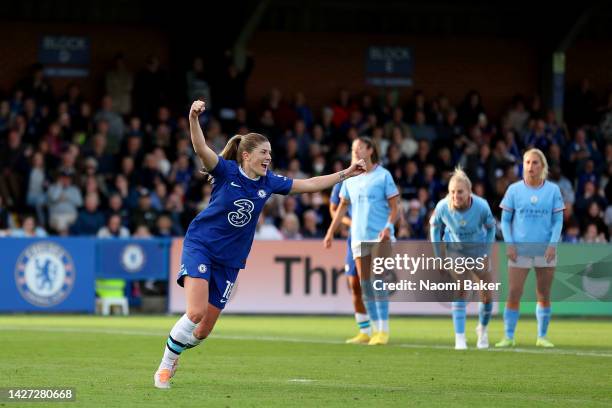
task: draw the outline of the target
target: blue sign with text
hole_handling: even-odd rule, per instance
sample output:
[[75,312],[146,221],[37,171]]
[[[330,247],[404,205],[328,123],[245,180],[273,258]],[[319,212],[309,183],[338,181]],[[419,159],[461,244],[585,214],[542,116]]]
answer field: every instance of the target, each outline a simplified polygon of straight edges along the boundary
[[411,47],[393,46],[369,46],[366,52],[366,80],[367,84],[377,86],[412,86],[413,82],[412,78],[414,67],[414,59]]
[[39,45],[38,59],[41,64],[45,65],[44,72],[46,76],[53,77],[86,77],[89,73],[87,67],[90,62],[90,38],[83,36],[46,35],[41,38]]

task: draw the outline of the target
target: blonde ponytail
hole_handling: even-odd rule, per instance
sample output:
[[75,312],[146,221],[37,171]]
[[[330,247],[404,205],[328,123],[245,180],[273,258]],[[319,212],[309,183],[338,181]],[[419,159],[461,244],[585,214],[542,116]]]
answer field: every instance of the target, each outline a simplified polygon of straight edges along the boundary
[[220,156],[227,160],[232,160],[236,161],[240,163],[238,159],[238,152],[240,144],[242,140],[243,135],[236,135],[229,139],[226,145],[221,152]]

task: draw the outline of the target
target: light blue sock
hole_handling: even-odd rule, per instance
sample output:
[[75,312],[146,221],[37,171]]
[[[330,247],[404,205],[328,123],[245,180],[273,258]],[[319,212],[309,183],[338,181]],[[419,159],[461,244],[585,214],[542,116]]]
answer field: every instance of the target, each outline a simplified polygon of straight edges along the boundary
[[379,300],[376,302],[376,306],[378,314],[378,331],[389,333],[389,326],[388,322],[389,318],[389,300]]
[[479,322],[481,326],[486,327],[489,323],[492,312],[493,306],[493,302],[487,303],[480,302],[479,305]]
[[373,291],[376,303],[377,315],[377,331],[382,332],[389,333],[389,311],[388,290],[375,290]]
[[452,302],[452,315],[454,328],[456,334],[465,334],[466,310],[466,301],[462,300]]
[[370,300],[365,302],[366,309],[370,317],[370,321],[373,323],[377,322],[379,319],[379,317],[376,303],[374,300]]
[[510,339],[514,339],[514,335],[516,326],[519,318],[519,310],[509,309],[507,306],[504,311],[504,318],[505,334],[506,338]]
[[379,320],[377,308],[372,286],[371,282],[365,280],[361,280],[360,285],[361,283],[361,288],[365,307],[367,311],[371,322],[375,322]]
[[551,307],[543,307],[538,303],[536,307],[536,314],[538,330],[538,337],[546,337],[548,328],[550,322],[551,316]]

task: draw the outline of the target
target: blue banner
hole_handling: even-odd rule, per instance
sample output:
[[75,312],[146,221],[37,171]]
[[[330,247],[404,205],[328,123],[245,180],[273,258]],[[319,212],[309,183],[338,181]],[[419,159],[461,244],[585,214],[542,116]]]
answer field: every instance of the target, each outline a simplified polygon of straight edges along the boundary
[[93,313],[95,304],[94,277],[95,240],[74,238],[51,239],[3,238],[1,242],[2,250],[0,254],[0,312],[84,312]]
[[148,279],[163,280],[167,280],[168,262],[168,253],[171,241],[159,239],[149,240],[122,240],[104,239],[97,241],[97,247],[96,278],[110,278],[130,280],[144,280]]
[[366,83],[370,85],[379,86],[412,86],[413,82],[412,78],[414,67],[414,61],[412,49],[408,47],[394,46],[369,46],[366,52]]
[[38,56],[39,62],[44,65],[44,75],[48,77],[87,77],[89,74],[88,66],[90,62],[90,38],[82,36],[50,35],[46,35],[41,38],[39,45]]
[[54,65],[60,64],[64,65],[87,65],[90,61],[90,42],[89,38],[82,36],[45,35],[41,39],[39,47],[39,53],[38,58],[40,63]]

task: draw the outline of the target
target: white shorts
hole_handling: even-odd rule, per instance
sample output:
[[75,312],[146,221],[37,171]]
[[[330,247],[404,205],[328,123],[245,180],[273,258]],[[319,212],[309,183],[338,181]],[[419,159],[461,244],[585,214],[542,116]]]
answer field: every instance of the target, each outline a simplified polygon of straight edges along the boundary
[[523,268],[529,269],[533,267],[541,268],[542,267],[555,267],[557,263],[557,257],[555,257],[549,264],[546,260],[544,256],[517,256],[516,262],[511,261],[513,260],[508,259],[508,267]]
[[[359,257],[363,257],[371,255],[374,245],[381,242],[376,240],[374,241],[359,241],[351,240],[351,248],[353,256],[353,260]],[[391,242],[393,243],[397,241],[395,237],[391,237]],[[371,245],[360,245],[363,243],[369,244]]]
[[351,247],[353,258],[354,259],[358,258],[359,257],[364,257],[370,255],[372,250],[372,245],[360,245],[363,243],[371,243],[373,244],[377,242],[375,241],[354,241],[354,239],[351,243]]

